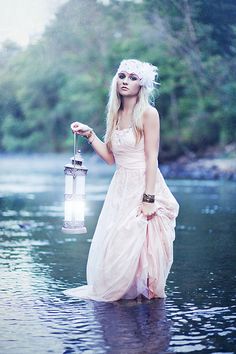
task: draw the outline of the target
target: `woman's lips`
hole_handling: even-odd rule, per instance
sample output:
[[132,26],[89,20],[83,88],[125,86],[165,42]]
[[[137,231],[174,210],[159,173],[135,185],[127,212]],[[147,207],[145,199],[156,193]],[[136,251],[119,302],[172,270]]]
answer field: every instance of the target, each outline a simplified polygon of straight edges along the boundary
[[124,90],[128,90],[128,87],[126,87],[122,86],[121,89]]

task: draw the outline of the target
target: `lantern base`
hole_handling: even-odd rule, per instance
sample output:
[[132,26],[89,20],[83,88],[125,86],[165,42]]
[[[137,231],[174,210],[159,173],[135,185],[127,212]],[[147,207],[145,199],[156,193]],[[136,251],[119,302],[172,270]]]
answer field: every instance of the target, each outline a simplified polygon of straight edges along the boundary
[[87,231],[86,227],[71,228],[67,227],[62,227],[62,232],[68,234],[80,234],[87,233]]

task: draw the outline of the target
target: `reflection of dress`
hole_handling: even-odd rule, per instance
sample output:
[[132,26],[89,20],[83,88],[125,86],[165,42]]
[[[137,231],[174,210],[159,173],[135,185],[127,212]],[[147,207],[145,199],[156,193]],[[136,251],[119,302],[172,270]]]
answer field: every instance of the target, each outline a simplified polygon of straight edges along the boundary
[[117,168],[111,181],[90,248],[87,265],[87,279],[88,285],[66,290],[64,294],[76,297],[101,301],[115,301],[122,298],[131,299],[143,294],[146,298],[161,297],[166,297],[164,287],[173,259],[173,241],[175,237],[175,219],[178,214],[179,205],[171,193],[162,176],[159,169],[157,169],[156,188],[156,196],[157,216],[148,222],[142,214],[137,217],[137,211],[142,199],[145,188],[145,168],[144,137],[136,144],[132,128],[120,130],[115,130],[112,136],[112,148]]

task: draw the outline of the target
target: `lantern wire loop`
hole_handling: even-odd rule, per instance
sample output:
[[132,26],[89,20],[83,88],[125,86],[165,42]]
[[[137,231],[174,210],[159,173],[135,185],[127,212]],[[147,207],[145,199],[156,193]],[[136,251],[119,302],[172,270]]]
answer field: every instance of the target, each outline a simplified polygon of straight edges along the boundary
[[74,133],[74,170],[75,168],[75,162],[76,148],[76,133]]
[[75,168],[76,162],[76,158],[75,160],[76,155],[77,139],[77,135],[78,134],[74,133],[74,158],[73,165],[74,169],[73,170],[73,178],[77,177],[76,176],[76,166]]
[[75,169],[76,162],[75,158],[76,154],[77,138],[77,134],[75,132],[74,135],[74,159],[73,163],[74,167],[73,174],[74,179],[76,175],[76,167]]

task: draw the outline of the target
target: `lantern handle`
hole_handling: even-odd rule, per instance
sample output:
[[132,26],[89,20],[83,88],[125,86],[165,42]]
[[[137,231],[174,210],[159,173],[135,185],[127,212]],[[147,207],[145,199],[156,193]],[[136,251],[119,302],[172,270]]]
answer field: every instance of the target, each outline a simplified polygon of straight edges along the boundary
[[77,135],[74,131],[74,170],[75,168],[75,159],[76,151],[77,139]]

